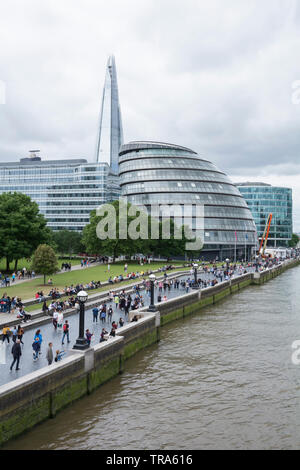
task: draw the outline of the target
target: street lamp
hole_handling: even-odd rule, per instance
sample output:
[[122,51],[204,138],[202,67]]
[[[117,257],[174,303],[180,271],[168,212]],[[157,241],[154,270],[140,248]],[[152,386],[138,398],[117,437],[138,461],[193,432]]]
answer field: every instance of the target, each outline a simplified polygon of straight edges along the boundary
[[82,290],[77,294],[77,298],[79,302],[80,308],[79,329],[79,336],[76,341],[75,346],[74,344],[73,349],[81,350],[82,351],[88,349],[89,347],[87,340],[84,336],[84,331],[85,309],[85,304],[88,298],[88,294],[84,291]]
[[226,262],[227,267],[226,268],[228,273],[229,271],[229,265],[230,261],[227,257]]
[[198,283],[197,276],[198,264],[194,263],[196,264],[193,264],[194,270],[194,284],[193,289],[198,289]]
[[148,310],[148,311],[152,312],[156,312],[156,308],[154,302],[154,283],[156,279],[156,276],[153,274],[152,273],[149,277],[150,281],[150,304]]

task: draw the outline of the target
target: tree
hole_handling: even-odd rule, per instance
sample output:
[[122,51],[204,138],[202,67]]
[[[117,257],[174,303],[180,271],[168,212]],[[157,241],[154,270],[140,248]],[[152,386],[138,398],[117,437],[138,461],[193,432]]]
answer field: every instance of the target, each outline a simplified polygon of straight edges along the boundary
[[51,243],[51,230],[46,226],[47,222],[43,215],[39,211],[37,203],[33,202],[30,197],[20,193],[2,193],[0,197],[0,258],[6,257],[6,270],[9,271],[10,263],[15,259],[15,271],[17,268],[18,260],[24,257],[29,259],[40,243]]
[[[97,215],[96,211],[92,211],[90,218],[90,223],[84,228],[82,241],[89,253],[95,253],[110,256],[114,259],[120,255],[131,255],[139,253],[146,254],[152,253],[161,255],[170,258],[180,255],[184,255],[187,240],[184,233],[184,227],[179,227],[175,232],[175,224],[173,219],[171,218],[162,222],[153,219],[145,212],[131,204],[126,204],[122,201],[116,201],[110,205],[106,205],[102,206]],[[175,235],[176,231],[180,235],[177,239]]]
[[63,255],[68,254],[71,258],[71,255],[80,253],[83,249],[82,240],[82,235],[76,231],[60,230],[62,231],[53,232],[53,239],[57,249],[58,253],[63,256]]
[[289,242],[289,247],[294,248],[297,246],[300,240],[299,236],[297,234],[293,234],[292,237],[292,238]]
[[37,273],[44,275],[44,284],[46,284],[46,275],[50,275],[54,274],[59,270],[58,261],[55,253],[52,247],[45,244],[43,244],[38,246],[38,247],[34,253],[33,258],[31,269]]
[[[134,240],[128,237],[123,239],[120,235],[120,226],[122,225],[124,213],[126,216],[126,221],[125,222],[127,233],[131,223],[137,219],[133,216],[128,216],[128,212],[132,204],[125,204],[120,201],[114,201],[113,203],[103,206],[103,210],[101,215],[97,215],[95,210],[90,213],[90,223],[84,227],[82,241],[88,253],[99,254],[107,256],[112,256],[114,261],[119,255],[132,255],[136,253],[142,253],[148,245],[148,240],[144,240],[140,239]],[[99,236],[100,232],[107,234],[107,238],[102,240]],[[121,204],[123,204],[123,212],[120,211]]]

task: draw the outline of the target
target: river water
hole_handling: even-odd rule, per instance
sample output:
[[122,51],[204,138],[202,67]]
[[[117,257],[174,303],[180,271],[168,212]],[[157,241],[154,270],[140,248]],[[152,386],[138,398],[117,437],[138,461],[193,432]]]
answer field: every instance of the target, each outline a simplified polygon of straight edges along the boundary
[[293,342],[300,339],[300,268],[294,268],[261,287],[250,287],[231,297],[192,316],[164,327],[161,331],[161,342],[139,353],[127,362],[124,374],[110,381],[91,395],[77,402],[48,421],[21,437],[9,443],[5,449],[161,449],[296,449],[300,447],[300,367],[292,363]]

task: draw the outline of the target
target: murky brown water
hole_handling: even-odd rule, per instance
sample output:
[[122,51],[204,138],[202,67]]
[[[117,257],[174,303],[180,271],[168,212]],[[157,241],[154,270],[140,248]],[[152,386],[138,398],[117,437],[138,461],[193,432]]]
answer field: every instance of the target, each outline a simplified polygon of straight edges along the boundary
[[125,373],[106,384],[90,396],[79,401],[59,414],[54,420],[48,421],[5,447],[9,449],[175,449],[295,449],[300,447],[300,367],[292,364],[292,343],[300,337],[300,268],[296,268],[261,287],[251,287],[215,306],[207,308],[197,315],[162,328],[161,342],[143,351],[127,362]]

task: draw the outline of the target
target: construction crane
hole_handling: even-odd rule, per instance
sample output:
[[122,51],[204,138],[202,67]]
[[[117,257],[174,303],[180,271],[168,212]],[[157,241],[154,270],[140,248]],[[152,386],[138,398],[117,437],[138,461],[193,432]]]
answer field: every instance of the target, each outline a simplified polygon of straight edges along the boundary
[[273,216],[273,214],[269,214],[265,228],[261,241],[260,247],[258,253],[258,255],[260,255],[264,257],[265,251],[267,245],[267,241],[269,236],[270,228]]

